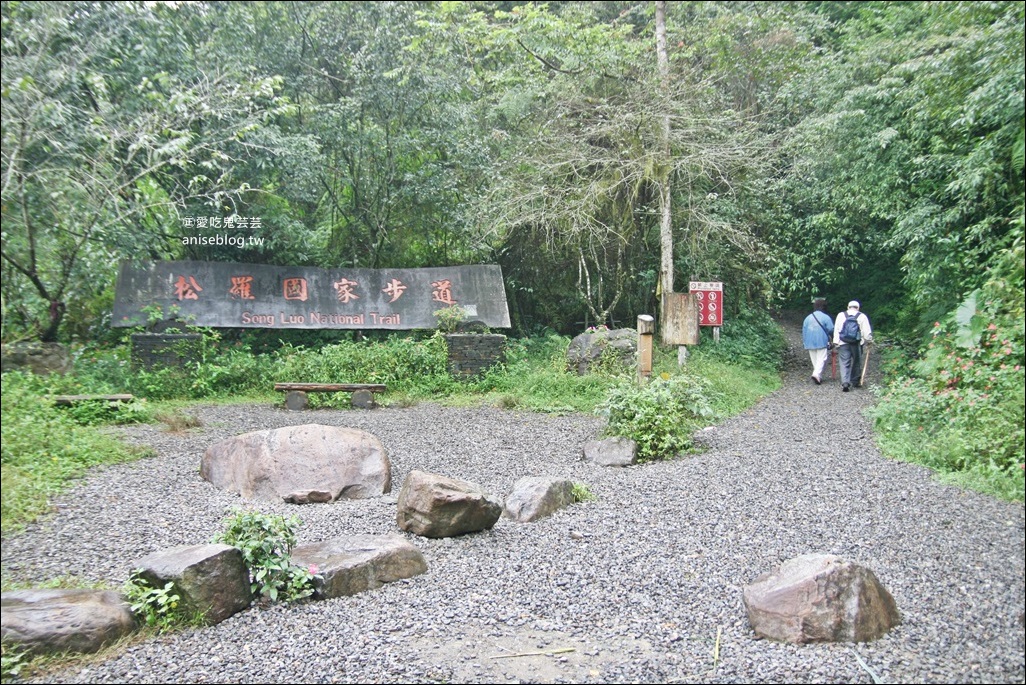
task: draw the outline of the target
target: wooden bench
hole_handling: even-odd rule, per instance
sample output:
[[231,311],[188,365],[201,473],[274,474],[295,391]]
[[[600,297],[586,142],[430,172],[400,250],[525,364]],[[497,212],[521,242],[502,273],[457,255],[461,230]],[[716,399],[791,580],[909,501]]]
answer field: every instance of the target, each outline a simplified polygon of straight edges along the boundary
[[61,406],[70,406],[78,403],[92,401],[106,401],[110,406],[114,406],[122,402],[131,402],[135,397],[130,394],[114,394],[112,395],[60,395],[51,397],[55,404]]
[[311,383],[276,383],[274,387],[275,391],[283,391],[287,393],[285,403],[287,408],[291,410],[302,410],[308,408],[309,404],[307,393],[314,392],[351,392],[351,401],[354,408],[372,409],[377,406],[372,393],[386,392],[386,384],[333,384]]

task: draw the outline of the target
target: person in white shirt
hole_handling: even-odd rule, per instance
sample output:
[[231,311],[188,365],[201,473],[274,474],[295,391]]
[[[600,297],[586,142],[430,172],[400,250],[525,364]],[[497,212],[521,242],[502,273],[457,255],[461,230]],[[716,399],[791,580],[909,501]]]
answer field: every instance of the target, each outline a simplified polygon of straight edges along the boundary
[[873,343],[872,330],[868,317],[860,311],[860,303],[854,300],[849,302],[846,311],[838,313],[835,321],[833,339],[838,351],[838,358],[841,370],[842,391],[847,392],[853,387],[862,387],[864,348]]
[[802,335],[804,348],[808,350],[813,367],[811,378],[817,385],[821,384],[821,378],[825,365],[830,353],[830,343],[834,328],[833,322],[825,311],[827,302],[824,298],[818,297],[813,300],[814,311],[804,319]]

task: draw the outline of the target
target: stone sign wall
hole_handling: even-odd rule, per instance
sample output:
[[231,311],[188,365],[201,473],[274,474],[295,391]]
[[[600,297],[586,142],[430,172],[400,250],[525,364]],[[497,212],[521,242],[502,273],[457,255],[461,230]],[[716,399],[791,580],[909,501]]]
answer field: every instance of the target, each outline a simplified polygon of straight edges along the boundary
[[195,326],[256,328],[363,329],[429,329],[438,326],[434,311],[454,305],[464,308],[469,319],[482,321],[490,328],[509,328],[510,322],[500,266],[487,265],[410,269],[330,269],[193,261],[122,263],[118,279],[112,325],[126,327],[148,324],[150,311],[159,311],[162,318],[179,320]]

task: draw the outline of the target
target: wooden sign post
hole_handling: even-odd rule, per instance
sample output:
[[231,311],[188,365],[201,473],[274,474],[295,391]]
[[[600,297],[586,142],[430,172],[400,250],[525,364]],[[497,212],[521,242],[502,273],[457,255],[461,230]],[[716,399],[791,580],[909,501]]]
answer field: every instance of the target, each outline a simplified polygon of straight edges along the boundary
[[651,375],[652,370],[653,337],[655,326],[655,318],[649,315],[639,315],[637,319],[638,343],[638,376],[639,382],[643,382]]
[[678,346],[678,364],[683,365],[686,361],[688,353],[686,346],[699,344],[699,302],[694,293],[665,293],[663,297],[664,319],[665,323],[662,332],[662,344]]

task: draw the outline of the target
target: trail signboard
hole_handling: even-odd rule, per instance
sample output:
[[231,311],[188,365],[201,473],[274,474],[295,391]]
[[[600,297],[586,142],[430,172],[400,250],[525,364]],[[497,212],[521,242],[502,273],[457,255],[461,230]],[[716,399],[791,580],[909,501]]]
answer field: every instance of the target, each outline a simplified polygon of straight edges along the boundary
[[689,292],[694,294],[698,302],[699,310],[699,325],[719,327],[723,325],[723,282],[690,281]]
[[199,261],[153,261],[121,263],[113,313],[113,326],[129,327],[147,324],[152,314],[198,326],[259,328],[352,329],[428,329],[437,327],[436,310],[457,305],[464,309],[468,318],[494,328],[509,328],[510,322],[500,266],[486,265],[409,269],[333,269]]

